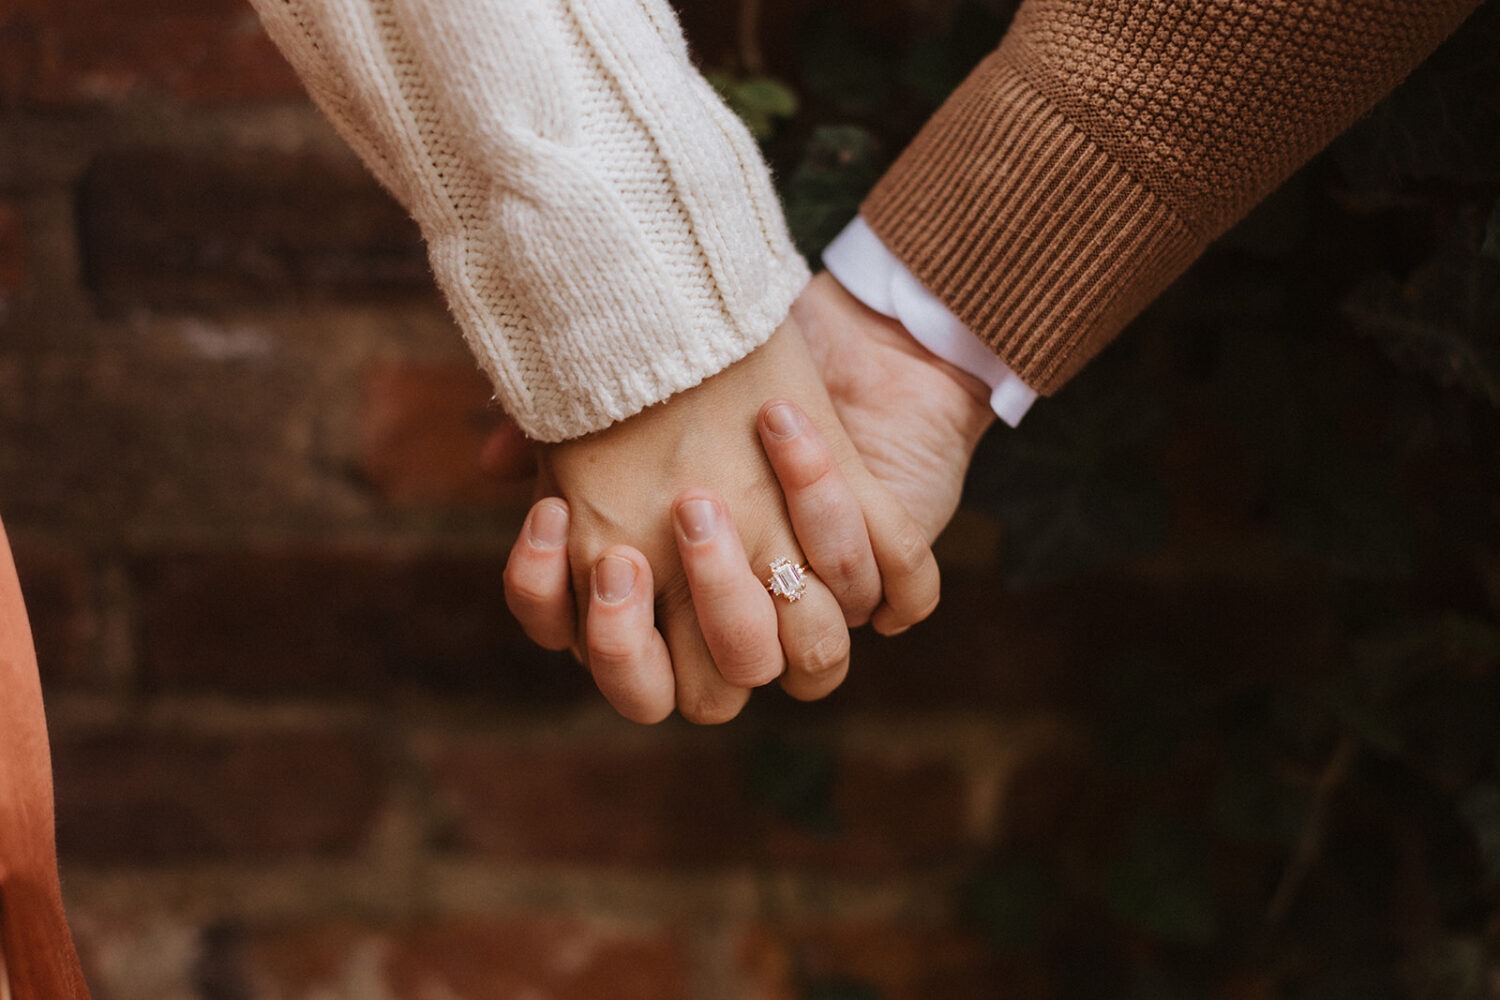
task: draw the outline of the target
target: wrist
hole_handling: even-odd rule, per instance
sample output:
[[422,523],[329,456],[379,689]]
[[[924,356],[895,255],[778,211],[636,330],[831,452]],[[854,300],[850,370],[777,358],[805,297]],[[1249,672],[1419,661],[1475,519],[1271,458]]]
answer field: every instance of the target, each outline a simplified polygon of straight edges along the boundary
[[[922,391],[930,396],[935,411],[945,413],[949,422],[969,440],[976,442],[998,417],[990,405],[991,388],[981,379],[930,351],[907,331],[900,322],[869,307],[826,271],[816,275],[792,308],[792,317],[800,321],[804,329],[816,328],[821,336],[811,339],[815,351],[825,354],[836,351],[868,353],[885,361],[877,361],[874,368],[889,377],[912,378],[914,364],[927,374],[921,379]],[[846,367],[827,364],[820,359],[819,367],[827,373],[846,371]]]
[[855,217],[822,253],[826,269],[855,298],[874,311],[896,321],[905,333],[938,358],[985,385],[989,407],[1008,425],[1015,428],[1037,398],[1037,393],[927,289],[885,245],[862,217]]

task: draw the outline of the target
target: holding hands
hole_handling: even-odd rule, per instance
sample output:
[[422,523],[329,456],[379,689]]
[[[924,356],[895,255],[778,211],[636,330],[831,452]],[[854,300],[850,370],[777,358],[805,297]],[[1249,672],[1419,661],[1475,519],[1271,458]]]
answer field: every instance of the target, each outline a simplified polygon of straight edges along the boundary
[[[531,637],[546,648],[570,648],[587,664],[602,693],[622,715],[639,722],[658,722],[677,708],[690,722],[725,722],[742,710],[753,688],[777,679],[794,698],[819,699],[838,687],[849,668],[848,628],[870,622],[883,634],[894,634],[927,617],[938,602],[938,572],[929,545],[954,512],[971,451],[992,419],[982,385],[930,355],[897,325],[862,306],[825,274],[801,295],[790,317],[762,348],[699,386],[593,436],[539,448],[541,499],[533,508],[511,554],[505,578],[508,603]],[[771,596],[765,581],[772,563],[783,558],[810,569],[799,600]]]
[[[938,601],[939,577],[926,533],[894,496],[867,471],[834,408],[794,317],[751,355],[700,385],[597,434],[539,448],[539,490],[547,497],[534,506],[511,555],[505,578],[508,603],[531,637],[546,648],[574,648],[613,707],[632,720],[655,723],[677,709],[690,721],[708,723],[731,720],[744,706],[752,689],[777,679],[794,698],[820,699],[839,685],[849,666],[849,627],[871,622],[882,633],[896,633],[927,617]],[[773,563],[782,559],[809,569],[796,600],[772,596],[765,582]]]

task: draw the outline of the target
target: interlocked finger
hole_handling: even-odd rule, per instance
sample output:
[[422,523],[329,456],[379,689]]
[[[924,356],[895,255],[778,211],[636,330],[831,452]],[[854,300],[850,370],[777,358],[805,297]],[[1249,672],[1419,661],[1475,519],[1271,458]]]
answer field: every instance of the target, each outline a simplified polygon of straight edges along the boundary
[[503,577],[507,604],[530,638],[544,648],[558,650],[569,648],[574,639],[576,618],[567,547],[569,513],[567,505],[558,498],[546,498],[533,506],[509,555]]
[[795,404],[775,400],[763,407],[759,424],[763,446],[780,483],[792,525],[811,568],[836,599],[848,626],[864,625],[881,600],[882,588],[881,578],[861,506],[818,431]]
[[680,496],[674,506],[677,541],[701,635],[722,678],[735,687],[750,688],[766,684],[781,675],[784,665],[777,635],[777,619],[768,594],[751,573],[739,536],[721,501],[715,494],[694,490]]
[[589,608],[585,626],[586,662],[599,690],[617,711],[627,719],[648,724],[658,722],[670,714],[676,704],[673,665],[663,636],[653,627],[652,569],[641,552],[619,545],[608,550],[595,562],[591,577]]
[[[826,696],[839,686],[847,675],[850,659],[850,637],[840,606],[830,590],[813,575],[802,573],[799,585],[789,587],[775,586],[776,591],[789,591],[798,595],[794,602],[787,593],[777,593],[774,598],[780,639],[787,662],[787,669],[781,680],[782,688],[799,700],[815,700]],[[778,570],[768,570],[775,582],[776,577],[796,579],[797,565],[787,560]],[[783,557],[768,564],[773,567],[782,562]]]

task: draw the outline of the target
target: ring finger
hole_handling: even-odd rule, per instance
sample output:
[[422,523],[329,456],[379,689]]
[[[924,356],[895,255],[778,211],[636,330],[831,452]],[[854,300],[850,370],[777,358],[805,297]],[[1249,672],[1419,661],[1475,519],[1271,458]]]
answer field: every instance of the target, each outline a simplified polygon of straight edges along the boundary
[[782,487],[789,516],[798,539],[819,579],[835,595],[848,626],[864,625],[881,600],[882,582],[861,506],[818,431],[795,404],[775,400],[763,407],[759,423],[764,449]]
[[850,661],[850,638],[843,611],[833,593],[806,568],[784,556],[763,564],[772,578],[779,576],[789,587],[777,588],[798,595],[795,601],[785,592],[773,594],[781,643],[787,660],[787,668],[780,685],[792,696],[803,701],[817,700],[829,694],[841,684],[847,675]]

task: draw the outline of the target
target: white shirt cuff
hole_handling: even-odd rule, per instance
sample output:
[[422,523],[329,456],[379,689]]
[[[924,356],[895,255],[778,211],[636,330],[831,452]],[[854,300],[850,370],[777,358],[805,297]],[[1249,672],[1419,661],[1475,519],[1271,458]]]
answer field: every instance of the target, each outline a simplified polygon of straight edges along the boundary
[[913,277],[903,263],[886,247],[862,217],[856,216],[822,253],[823,262],[828,272],[866,306],[901,323],[914,339],[932,353],[985,383],[991,388],[990,405],[998,417],[1009,426],[1016,428],[1038,395],[935,297]]

